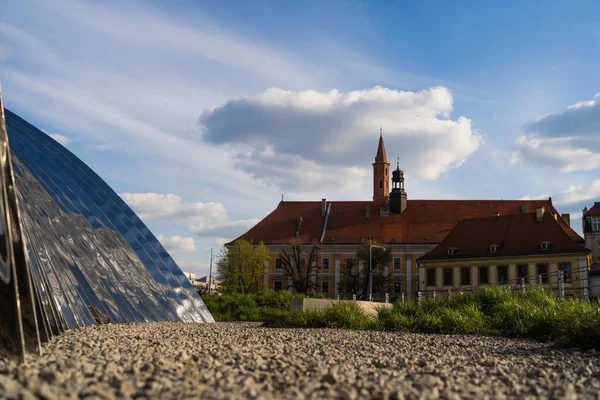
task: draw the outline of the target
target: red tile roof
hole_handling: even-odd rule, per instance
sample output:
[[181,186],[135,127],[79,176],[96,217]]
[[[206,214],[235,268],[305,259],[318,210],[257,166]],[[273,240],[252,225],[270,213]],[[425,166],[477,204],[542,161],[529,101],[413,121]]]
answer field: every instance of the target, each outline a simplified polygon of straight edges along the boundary
[[586,216],[600,216],[600,202],[595,202],[593,206],[584,214],[584,218]]
[[[570,237],[559,222],[560,217],[556,221],[551,213],[546,211],[543,215],[542,221],[538,222],[535,213],[520,214],[462,220],[437,247],[419,259],[419,261],[445,260],[471,258],[494,257],[543,254],[586,254],[590,252],[579,242]],[[547,250],[542,250],[541,245],[545,241],[550,242]],[[490,245],[499,245],[495,253],[490,252]],[[456,249],[453,255],[449,255],[447,250],[452,247]]]
[[[332,206],[323,240],[323,244],[349,244],[360,243],[362,239],[373,236],[375,240],[385,243],[418,243],[433,244],[440,243],[461,220],[466,219],[493,216],[497,211],[500,215],[520,214],[523,204],[527,213],[535,212],[536,207],[542,206],[552,212],[556,212],[549,200],[408,200],[406,210],[401,214],[389,213],[389,216],[380,216],[380,202],[370,201],[341,201],[327,202]],[[303,202],[285,201],[280,203],[276,209],[241,237],[256,243],[262,241],[266,244],[283,244],[298,240],[302,243],[309,243],[314,240],[319,241],[322,233],[325,219],[321,213],[321,202]],[[583,243],[583,239],[559,217],[559,224],[569,237]],[[302,225],[298,237],[295,236],[299,216],[302,216]],[[370,205],[370,217],[365,217],[365,208]]]

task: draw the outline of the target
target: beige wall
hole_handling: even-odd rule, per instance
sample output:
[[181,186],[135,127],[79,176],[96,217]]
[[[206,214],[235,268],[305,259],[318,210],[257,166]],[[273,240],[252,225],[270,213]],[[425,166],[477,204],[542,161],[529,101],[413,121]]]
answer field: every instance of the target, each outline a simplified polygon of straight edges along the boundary
[[[435,245],[414,246],[398,245],[389,245],[392,249],[392,260],[388,265],[389,286],[388,291],[392,298],[393,282],[401,283],[402,292],[408,297],[409,292],[415,299],[419,284],[417,259],[435,247]],[[336,261],[339,262],[339,279],[341,280],[347,257],[353,259],[354,268],[358,271],[359,265],[356,255],[359,246],[344,246],[322,245],[320,250],[316,281],[317,285],[317,292],[321,293],[321,283],[325,280],[329,281],[329,292],[324,294],[328,297],[334,298],[337,291],[338,281],[336,281]],[[287,279],[281,270],[276,270],[275,266],[281,250],[287,246],[267,246],[271,255],[268,265],[265,269],[267,277],[261,281],[266,283],[267,289],[273,289],[276,281],[282,281],[284,289],[289,285]],[[322,271],[322,258],[329,258],[329,272]],[[393,269],[393,258],[401,258],[401,267],[399,271]],[[407,268],[410,264],[411,277],[407,277]]]
[[[525,257],[512,257],[460,260],[451,260],[427,262],[421,262],[420,266],[424,272],[420,281],[420,291],[430,291],[434,290],[442,292],[452,289],[465,289],[478,286],[480,278],[480,266],[488,267],[488,284],[493,285],[499,283],[499,266],[507,266],[508,278],[513,288],[519,288],[517,264],[527,264],[528,285],[538,285],[538,264],[548,264],[548,285],[558,287],[558,265],[567,261],[571,264],[572,278],[571,282],[565,282],[565,290],[567,294],[573,294],[578,296],[582,294],[582,283],[587,277],[588,260],[587,256],[579,255],[549,255],[547,256]],[[453,278],[451,286],[443,286],[443,270],[448,267],[453,269]],[[471,284],[466,286],[461,286],[461,268],[470,268]],[[427,268],[436,268],[436,285],[426,286]]]

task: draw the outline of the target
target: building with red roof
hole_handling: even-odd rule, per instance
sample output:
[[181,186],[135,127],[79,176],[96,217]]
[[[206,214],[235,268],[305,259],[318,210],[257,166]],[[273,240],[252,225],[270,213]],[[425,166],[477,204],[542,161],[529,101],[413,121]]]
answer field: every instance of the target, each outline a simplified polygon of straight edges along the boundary
[[524,284],[544,284],[558,290],[561,272],[564,280],[564,290],[567,295],[587,296],[583,289],[587,286],[589,258],[590,250],[585,248],[580,240],[570,235],[559,222],[559,217],[539,206],[534,213],[514,214],[461,220],[438,246],[417,260],[420,267],[420,288],[426,292],[456,290],[470,290],[474,287],[485,284],[507,284],[516,288]]
[[421,288],[417,260],[438,246],[460,222],[468,219],[492,217],[499,215],[529,215],[542,206],[567,238],[583,246],[583,239],[570,227],[568,215],[559,216],[550,199],[544,200],[429,200],[409,199],[405,190],[404,172],[398,167],[391,173],[392,189],[389,189],[390,176],[383,138],[380,134],[375,160],[373,164],[373,200],[364,201],[281,201],[276,209],[240,237],[255,243],[263,242],[270,249],[271,259],[265,267],[264,288],[279,289],[289,287],[288,279],[281,271],[279,257],[280,251],[295,243],[306,247],[318,244],[320,249],[318,270],[313,279],[319,291],[330,297],[338,296],[341,276],[345,267],[362,269],[366,267],[357,258],[357,249],[368,238],[385,245],[392,253],[391,265],[383,264],[383,273],[389,280],[389,289],[392,298],[403,294],[410,299]]

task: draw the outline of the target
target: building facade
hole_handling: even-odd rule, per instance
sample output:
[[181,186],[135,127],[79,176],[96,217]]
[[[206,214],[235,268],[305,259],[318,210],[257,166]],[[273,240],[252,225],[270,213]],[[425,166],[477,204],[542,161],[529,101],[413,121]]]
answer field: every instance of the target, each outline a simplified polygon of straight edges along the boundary
[[592,265],[593,269],[600,269],[600,202],[595,202],[593,206],[588,211],[587,207],[583,210],[582,225],[586,249],[587,248],[591,250],[592,258]]
[[[356,272],[364,271],[369,266],[357,259],[357,251],[368,237],[390,248],[392,261],[379,267],[379,272],[387,278],[388,285],[384,290],[392,298],[414,298],[421,287],[421,276],[417,260],[438,246],[461,220],[501,215],[534,213],[537,207],[544,207],[550,215],[558,216],[550,198],[546,200],[431,200],[409,199],[406,192],[404,175],[398,164],[390,176],[383,138],[380,134],[373,170],[373,200],[366,201],[281,201],[275,210],[239,238],[257,243],[262,242],[268,247],[271,257],[264,265],[264,289],[289,290],[290,282],[281,267],[280,253],[294,244],[299,244],[308,250],[314,243],[320,248],[316,271],[312,278],[318,291],[328,297],[342,296],[346,293],[341,287],[345,270],[350,269]],[[583,243],[583,239],[569,227],[568,216],[556,218],[557,225],[573,240]],[[391,177],[392,189],[388,191]]]
[[540,285],[557,290],[563,290],[564,295],[587,297],[589,258],[589,251],[582,244],[567,235],[558,222],[559,217],[539,207],[535,213],[519,214],[462,220],[437,247],[419,259],[421,291],[430,294],[435,291],[443,295],[453,290],[470,291],[481,285],[490,285],[503,284],[515,289],[532,285]]

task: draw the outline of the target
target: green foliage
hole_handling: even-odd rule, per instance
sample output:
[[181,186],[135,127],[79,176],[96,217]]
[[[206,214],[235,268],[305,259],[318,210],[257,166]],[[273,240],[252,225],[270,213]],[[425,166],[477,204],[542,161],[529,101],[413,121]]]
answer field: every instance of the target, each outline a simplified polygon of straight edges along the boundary
[[290,300],[292,296],[289,292],[285,291],[276,292],[271,290],[244,295],[235,293],[230,295],[214,296],[204,295],[202,299],[216,321],[231,321],[276,322],[275,320],[283,322],[288,318],[289,314]]
[[521,337],[553,342],[564,346],[600,349],[600,311],[597,304],[583,302],[577,299],[561,299],[555,294],[542,288],[532,288],[524,292],[498,288],[485,287],[471,295],[457,294],[447,298],[427,299],[420,304],[416,302],[394,303],[390,308],[378,308],[376,317],[367,316],[355,303],[340,303],[323,310],[305,310],[289,313],[291,294],[287,292],[264,291],[249,295],[203,296],[203,300],[217,321],[262,321],[274,325],[284,324],[293,326],[359,329],[378,329],[426,332],[478,334],[498,334],[510,337]]
[[293,312],[290,319],[291,324],[297,326],[316,327],[359,329],[373,328],[378,325],[374,323],[375,318],[369,318],[355,303],[339,303],[322,310],[301,310]]
[[216,267],[216,273],[220,283],[220,291],[225,294],[239,293],[243,294],[256,293],[259,291],[260,283],[264,273],[264,264],[269,258],[269,252],[262,242],[257,245],[243,239],[237,239],[235,243],[228,248],[224,248]]

